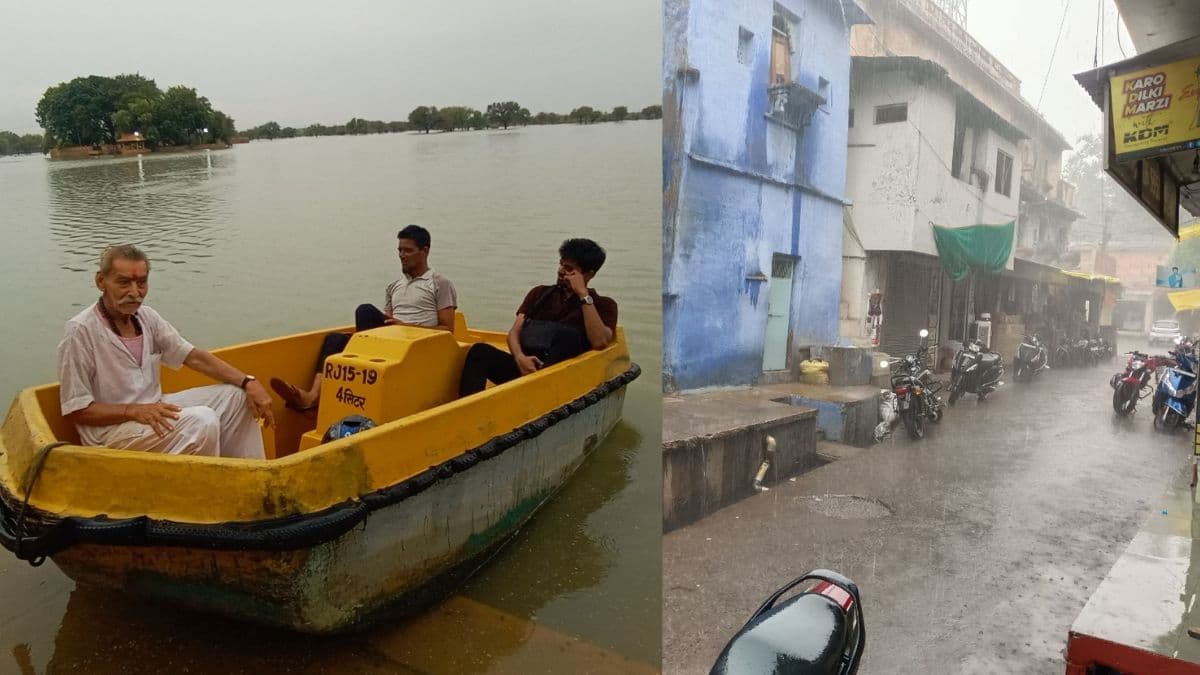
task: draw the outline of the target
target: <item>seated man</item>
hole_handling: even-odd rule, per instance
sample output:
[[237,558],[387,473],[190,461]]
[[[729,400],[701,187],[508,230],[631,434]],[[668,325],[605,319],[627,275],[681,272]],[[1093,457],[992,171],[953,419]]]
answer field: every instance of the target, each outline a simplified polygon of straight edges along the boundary
[[487,381],[501,384],[592,349],[602,350],[614,340],[619,308],[614,300],[598,294],[587,285],[604,263],[606,254],[598,244],[588,239],[570,239],[561,244],[557,283],[552,286],[537,286],[529,291],[517,312],[516,319],[508,334],[509,354],[486,343],[474,344],[468,352],[460,382],[460,397],[483,391]]
[[[370,304],[360,305],[356,311],[355,331],[361,331],[388,325],[408,325],[452,331],[457,303],[456,291],[450,280],[428,267],[428,258],[431,246],[431,235],[426,229],[416,225],[408,225],[398,233],[398,252],[402,267],[402,277],[387,287],[385,305],[382,311]],[[292,408],[299,411],[312,410],[318,405],[325,361],[328,356],[343,352],[352,335],[344,333],[331,333],[326,335],[321,348],[314,377],[309,388],[304,390],[274,377],[270,383],[273,389]]]
[[[262,418],[267,426],[273,423],[270,396],[258,381],[204,350],[194,347],[154,310],[142,304],[147,293],[150,263],[144,253],[131,244],[105,248],[95,282],[102,295],[98,301],[69,320],[58,348],[61,412],[66,420],[75,425],[85,445],[178,454],[188,454],[261,459],[265,457],[261,432],[254,418]],[[164,396],[160,384],[160,362],[178,370],[183,364],[224,384],[196,388]]]

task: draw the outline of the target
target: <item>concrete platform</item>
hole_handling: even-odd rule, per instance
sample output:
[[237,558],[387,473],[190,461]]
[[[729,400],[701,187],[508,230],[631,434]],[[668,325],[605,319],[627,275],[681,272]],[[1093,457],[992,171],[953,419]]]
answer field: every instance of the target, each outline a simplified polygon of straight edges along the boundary
[[1189,635],[1189,628],[1200,636],[1200,607],[1196,601],[1200,590],[1200,547],[1194,538],[1196,530],[1194,490],[1178,486],[1167,493],[1159,509],[1138,533],[1090,598],[1071,627],[1067,648],[1068,673],[1086,673],[1090,667],[1100,665],[1123,672],[1200,673],[1200,639]]
[[665,532],[686,525],[755,493],[753,482],[763,460],[766,435],[776,439],[776,451],[764,483],[770,485],[822,464],[816,453],[816,410],[770,400],[781,395],[769,388],[748,388],[663,397],[663,526]]
[[874,444],[874,427],[879,423],[879,388],[873,385],[846,386],[842,387],[790,383],[757,388],[777,402],[787,402],[793,405],[815,409],[817,413],[817,427],[825,439],[859,447],[868,447]]

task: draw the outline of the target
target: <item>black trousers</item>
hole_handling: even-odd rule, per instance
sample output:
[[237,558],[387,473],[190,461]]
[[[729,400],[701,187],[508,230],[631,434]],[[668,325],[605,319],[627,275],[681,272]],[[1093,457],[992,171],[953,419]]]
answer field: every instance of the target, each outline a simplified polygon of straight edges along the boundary
[[[373,305],[369,304],[362,304],[356,308],[355,317],[355,332],[381,327],[385,325],[386,317],[383,312]],[[330,333],[325,336],[321,348],[316,370],[320,374],[323,370],[324,364],[327,357],[344,351],[352,335],[345,333]]]
[[[488,380],[496,384],[502,384],[517,378],[521,374],[512,355],[489,344],[477,343],[470,348],[466,357],[460,383],[460,397],[476,393],[485,389]],[[553,344],[548,353],[538,356],[546,367],[579,355],[580,349],[578,345],[568,341],[560,341]]]
[[521,374],[512,355],[489,344],[477,343],[468,350],[460,382],[460,397],[470,395],[484,390],[489,380],[496,384],[502,384],[517,378]]

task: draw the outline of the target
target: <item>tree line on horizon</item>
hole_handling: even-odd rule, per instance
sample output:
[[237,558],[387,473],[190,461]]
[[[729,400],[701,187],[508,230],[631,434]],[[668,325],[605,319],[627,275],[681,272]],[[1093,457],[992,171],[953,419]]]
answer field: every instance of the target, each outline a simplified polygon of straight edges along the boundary
[[34,134],[19,135],[13,132],[0,130],[0,156],[28,154],[40,154],[44,152],[43,147],[44,140],[42,135]]
[[[179,85],[161,91],[154,81],[139,74],[124,74],[111,77],[93,75],[80,77],[49,87],[36,105],[35,118],[45,133],[20,135],[0,130],[0,156],[46,152],[56,147],[110,145],[124,134],[137,133],[150,148],[231,141],[238,135],[233,118],[216,109],[193,88]],[[268,139],[307,136],[350,135],[415,131],[427,132],[506,128],[513,125],[580,124],[662,118],[661,105],[651,105],[634,112],[620,105],[607,112],[583,105],[565,114],[544,111],[534,114],[514,101],[494,102],[481,111],[467,106],[419,106],[409,113],[407,120],[388,122],[355,118],[342,125],[312,124],[304,128],[282,127],[273,120],[242,133],[250,139]]]
[[483,111],[465,106],[452,106],[441,108],[433,106],[419,106],[410,112],[407,119],[402,121],[385,121],[354,118],[342,125],[312,124],[302,128],[284,127],[272,121],[244,131],[242,135],[252,140],[265,139],[269,140],[301,137],[355,135],[416,131],[427,133],[434,131],[448,132],[494,128],[507,128],[514,125],[583,124],[648,119],[662,119],[661,105],[648,106],[638,111],[631,111],[625,106],[618,106],[608,113],[588,106],[581,106],[567,113],[541,112],[534,114],[514,101],[490,103]]

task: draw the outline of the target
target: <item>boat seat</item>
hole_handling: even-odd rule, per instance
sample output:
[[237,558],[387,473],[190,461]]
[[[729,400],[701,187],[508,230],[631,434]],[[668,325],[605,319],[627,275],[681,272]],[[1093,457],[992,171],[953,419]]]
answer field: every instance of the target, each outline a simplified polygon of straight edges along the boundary
[[460,342],[457,335],[460,328],[465,331],[456,319],[455,333],[404,326],[388,326],[355,333],[342,353],[330,356],[325,362],[316,425],[301,438],[299,450],[304,450],[319,445],[326,430],[337,421],[351,415],[362,415],[378,425],[405,417],[457,399],[459,383],[469,343]]

